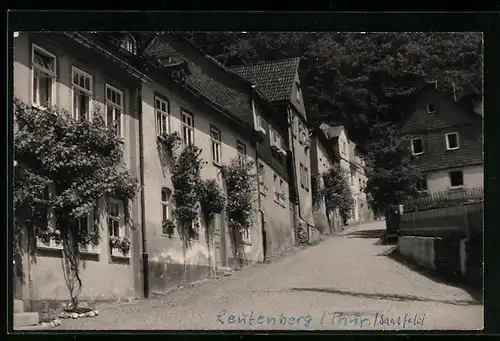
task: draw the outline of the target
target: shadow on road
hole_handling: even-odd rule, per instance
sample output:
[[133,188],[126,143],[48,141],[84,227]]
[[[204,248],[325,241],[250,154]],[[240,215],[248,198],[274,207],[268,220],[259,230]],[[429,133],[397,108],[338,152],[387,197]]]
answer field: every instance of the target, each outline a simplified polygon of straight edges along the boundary
[[473,299],[478,304],[482,304],[483,300],[483,296],[481,288],[475,288],[462,283],[459,278],[448,275],[442,274],[438,272],[424,267],[419,265],[415,262],[401,255],[398,251],[397,246],[379,255],[380,256],[384,256],[403,265],[412,271],[416,272],[426,277],[434,282],[456,287],[461,289],[467,292]]
[[385,293],[372,293],[356,292],[344,290],[323,288],[291,288],[290,291],[304,291],[326,293],[346,296],[361,297],[372,299],[388,300],[397,301],[414,301],[433,302],[445,304],[456,305],[481,305],[481,303],[475,300],[438,300],[430,299],[426,297],[422,297],[410,295],[393,294]]
[[347,237],[352,238],[363,238],[376,239],[384,237],[385,233],[386,233],[386,229],[375,229],[371,230],[362,230],[351,232],[346,234]]

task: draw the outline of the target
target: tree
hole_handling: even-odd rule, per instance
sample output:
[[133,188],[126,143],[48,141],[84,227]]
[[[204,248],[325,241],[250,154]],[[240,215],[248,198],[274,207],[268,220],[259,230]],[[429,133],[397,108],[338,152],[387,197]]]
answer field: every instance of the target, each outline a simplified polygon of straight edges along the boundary
[[372,207],[377,211],[388,207],[392,205],[400,205],[407,197],[416,195],[417,191],[416,185],[421,176],[417,168],[411,164],[409,156],[409,141],[407,137],[403,135],[392,125],[388,123],[378,123],[371,129],[370,142],[367,146],[368,155],[367,170],[368,179],[365,190],[371,199]]
[[[14,104],[14,112],[17,128],[14,135],[14,157],[17,162],[14,177],[14,239],[18,242],[15,250],[18,259],[22,249],[19,238],[27,228],[30,235],[60,238],[63,244],[64,272],[73,305],[78,306],[78,298],[83,285],[80,276],[80,255],[79,246],[98,241],[99,235],[89,235],[87,230],[79,227],[79,220],[94,212],[97,225],[100,217],[97,199],[112,197],[123,199],[127,208],[127,202],[135,197],[138,190],[138,182],[123,163],[123,143],[116,133],[115,129],[106,127],[103,119],[99,112],[94,113],[92,120],[75,121],[68,113],[53,107],[41,109],[27,105],[16,98]],[[47,207],[53,207],[56,223],[52,230],[45,223],[47,219]],[[131,223],[126,209],[127,223]]]
[[189,33],[185,36],[203,50],[228,66],[294,57],[301,57],[300,68],[307,113],[317,123],[343,124],[349,132],[350,138],[359,145],[364,145],[371,128],[378,121],[397,123],[403,118],[402,113],[408,100],[426,80],[439,80],[441,91],[454,91],[459,99],[469,94],[482,92],[482,35],[478,33],[416,33],[404,32],[382,33],[250,33],[225,32],[221,33]]
[[318,187],[315,192],[315,202],[317,206],[324,200],[325,203],[327,216],[334,212],[338,211],[345,223],[351,217],[354,201],[348,181],[349,176],[348,171],[342,168],[338,163],[334,165],[319,177],[323,180],[318,182]]

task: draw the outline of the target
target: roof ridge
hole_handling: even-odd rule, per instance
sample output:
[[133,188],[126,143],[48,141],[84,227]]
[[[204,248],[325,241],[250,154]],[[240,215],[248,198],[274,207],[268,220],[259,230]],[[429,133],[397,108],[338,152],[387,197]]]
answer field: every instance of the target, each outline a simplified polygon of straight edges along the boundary
[[242,64],[229,67],[229,69],[231,69],[243,67],[255,66],[264,64],[268,64],[282,62],[292,60],[300,60],[300,57],[289,57],[291,58],[286,58],[268,61],[261,61],[254,63]]

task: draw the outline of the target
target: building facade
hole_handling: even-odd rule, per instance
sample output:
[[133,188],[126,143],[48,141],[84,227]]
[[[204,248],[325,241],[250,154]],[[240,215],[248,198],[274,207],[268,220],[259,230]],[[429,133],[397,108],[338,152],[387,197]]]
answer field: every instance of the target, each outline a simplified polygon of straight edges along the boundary
[[287,244],[292,245],[294,238],[298,238],[298,230],[304,230],[307,236],[301,235],[301,239],[310,239],[314,225],[312,193],[311,187],[310,140],[309,126],[300,84],[299,67],[300,57],[282,60],[237,66],[230,69],[255,84],[272,104],[277,114],[277,120],[283,123],[284,134],[283,139],[288,142],[286,166],[290,178],[289,183],[290,214],[295,225],[295,236],[287,236]]
[[483,187],[484,172],[482,120],[482,113],[481,106],[476,106],[475,110],[468,109],[456,102],[452,97],[438,91],[436,84],[429,84],[417,94],[412,104],[411,113],[406,119],[402,127],[402,131],[409,136],[409,148],[412,161],[418,168],[424,177],[418,186],[420,191],[427,193],[443,192],[468,188],[478,188]]

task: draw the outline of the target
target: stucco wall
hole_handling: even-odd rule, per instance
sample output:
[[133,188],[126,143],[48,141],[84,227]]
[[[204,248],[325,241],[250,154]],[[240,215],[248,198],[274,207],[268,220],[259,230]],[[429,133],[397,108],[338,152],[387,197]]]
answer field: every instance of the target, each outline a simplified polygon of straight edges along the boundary
[[[185,250],[176,230],[173,239],[162,234],[162,221],[161,188],[165,187],[174,190],[171,180],[169,166],[161,162],[156,140],[154,103],[155,93],[169,101],[170,111],[170,132],[181,132],[181,108],[190,112],[194,118],[194,140],[196,145],[202,149],[201,157],[208,163],[201,170],[202,178],[217,179],[219,185],[223,188],[223,181],[220,168],[212,163],[211,149],[210,124],[215,125],[221,132],[222,145],[221,150],[222,164],[229,164],[233,158],[237,156],[236,143],[237,139],[245,144],[248,158],[255,161],[255,149],[235,131],[228,126],[212,110],[193,104],[188,98],[180,96],[178,91],[164,88],[156,83],[142,86],[142,107],[143,111],[145,184],[144,190],[147,237],[147,250],[150,255],[151,279],[152,291],[161,291],[178,284],[184,280],[191,281],[206,277],[209,270],[209,254],[207,241],[205,237],[205,227],[203,222],[199,232],[200,238],[196,241],[192,241]],[[249,262],[257,261],[260,257],[261,241],[259,228],[252,228],[251,233],[252,244],[243,246],[244,253]],[[225,229],[225,244],[227,260],[232,257],[231,239],[223,216],[217,215],[214,223]],[[213,248],[211,254],[211,261],[216,260]]]
[[260,195],[261,209],[264,215],[264,230],[265,236],[263,236],[266,250],[266,257],[272,255],[272,253],[280,251],[289,246],[293,245],[294,241],[294,230],[290,212],[291,207],[288,195],[289,191],[289,187],[288,182],[281,178],[285,182],[283,187],[286,197],[282,203],[275,201],[274,196],[273,177],[276,172],[262,160],[260,162],[264,167],[263,178],[265,186],[260,191]]
[[450,183],[449,172],[456,170],[462,170],[463,174],[464,187],[469,188],[479,187],[483,187],[484,181],[484,168],[481,164],[480,166],[472,166],[442,170],[427,173],[427,188],[430,193],[449,190],[451,184]]
[[[51,43],[39,36],[34,37],[22,32],[14,41],[14,95],[27,103],[31,103],[32,90],[31,69],[31,43],[34,43],[56,56],[57,64],[57,83],[55,93],[55,104],[65,110],[71,111],[72,94],[71,87],[71,68],[75,66],[92,75],[95,96],[94,105],[101,105],[104,98],[104,84],[107,82],[123,91],[125,100],[125,114],[122,120],[125,144],[125,159],[133,174],[138,176],[138,165],[136,137],[138,132],[137,127],[138,122],[132,105],[133,101],[131,81],[125,74],[121,80],[113,79],[101,68],[96,66],[98,61],[94,64],[85,63],[81,61],[82,56],[72,51],[67,51]],[[131,241],[130,259],[117,259],[111,257],[109,247],[106,222],[101,219],[101,242],[99,246],[97,255],[83,255],[83,263],[81,273],[83,284],[81,299],[112,299],[123,296],[140,296],[141,278],[140,261],[137,256],[140,252],[140,216],[138,210],[138,203],[136,199],[130,206],[133,224],[129,230]],[[62,250],[39,250],[32,258],[26,253],[23,260],[23,269],[25,277],[25,285],[17,292],[25,300],[31,298],[34,302],[70,299],[62,268]],[[30,243],[25,239],[25,246],[33,249],[35,242]],[[29,283],[31,278],[31,288]]]

